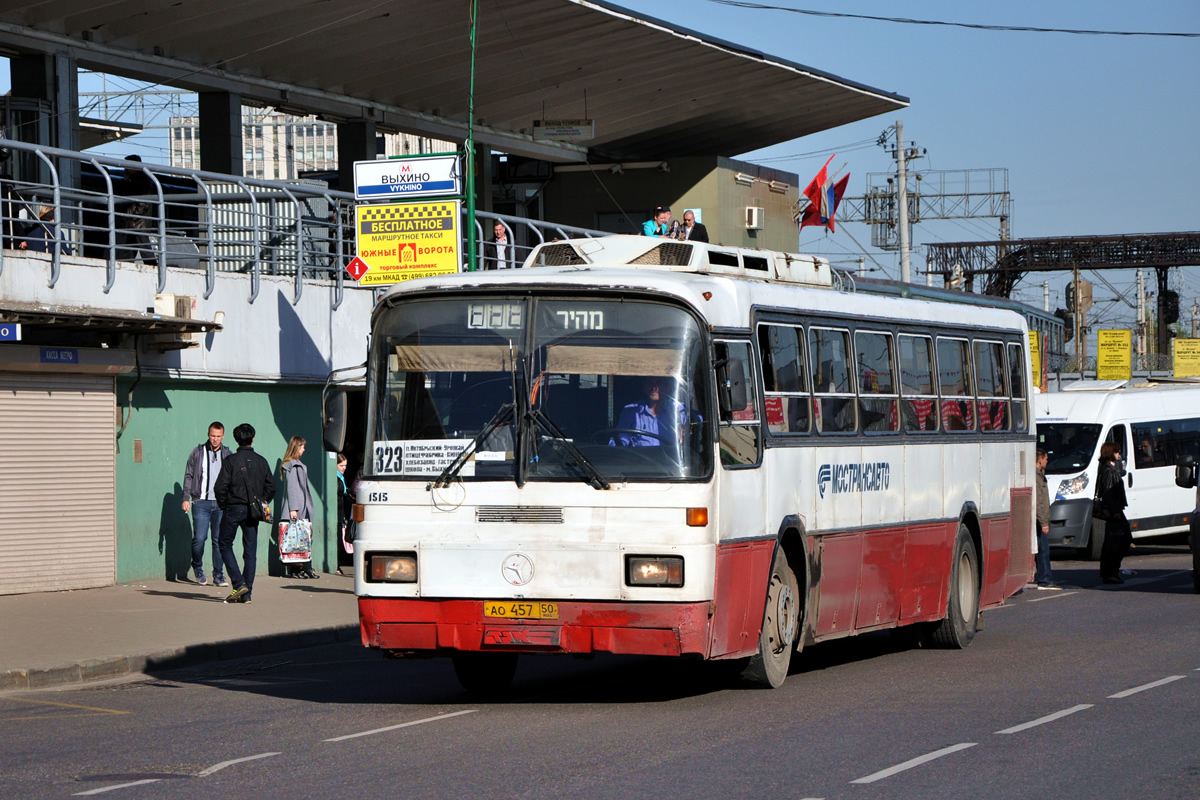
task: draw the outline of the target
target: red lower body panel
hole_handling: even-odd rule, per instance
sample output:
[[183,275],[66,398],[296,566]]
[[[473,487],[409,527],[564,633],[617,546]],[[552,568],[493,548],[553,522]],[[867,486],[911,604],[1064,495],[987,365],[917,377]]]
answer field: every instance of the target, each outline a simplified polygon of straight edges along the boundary
[[359,597],[361,638],[365,646],[389,650],[442,652],[469,651],[588,653],[599,651],[624,654],[663,655],[706,654],[709,628],[709,603],[679,603],[559,602],[557,620],[512,620],[483,617],[483,600],[441,600]]

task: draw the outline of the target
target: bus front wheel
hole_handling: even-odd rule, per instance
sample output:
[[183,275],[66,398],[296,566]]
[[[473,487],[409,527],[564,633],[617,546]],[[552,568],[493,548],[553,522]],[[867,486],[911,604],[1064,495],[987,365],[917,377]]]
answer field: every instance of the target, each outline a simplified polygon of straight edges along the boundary
[[742,675],[750,684],[763,688],[779,688],[787,677],[800,617],[800,599],[796,578],[782,549],[777,548],[773,557],[758,651],[751,659]]
[[452,656],[453,668],[461,686],[470,694],[479,698],[492,698],[501,694],[509,688],[515,675],[518,661],[518,654],[506,653],[460,653]]
[[979,562],[977,553],[969,532],[965,525],[959,524],[955,543],[948,604],[946,617],[932,630],[930,638],[935,646],[952,649],[966,648],[974,638],[977,628],[979,609]]

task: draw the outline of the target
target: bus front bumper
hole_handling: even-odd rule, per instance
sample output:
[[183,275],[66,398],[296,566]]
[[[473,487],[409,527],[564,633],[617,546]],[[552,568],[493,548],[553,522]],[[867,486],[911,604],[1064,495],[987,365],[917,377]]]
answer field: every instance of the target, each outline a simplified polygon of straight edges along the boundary
[[388,651],[430,655],[469,652],[609,653],[671,656],[707,654],[711,615],[709,602],[677,603],[557,602],[557,619],[522,620],[485,617],[483,600],[439,600],[359,597],[361,635],[364,646]]

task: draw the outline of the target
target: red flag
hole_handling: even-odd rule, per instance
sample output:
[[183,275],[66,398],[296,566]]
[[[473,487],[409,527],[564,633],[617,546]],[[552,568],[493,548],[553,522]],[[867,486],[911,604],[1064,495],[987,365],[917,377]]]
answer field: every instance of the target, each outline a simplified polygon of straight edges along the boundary
[[809,199],[810,204],[803,215],[800,224],[800,229],[809,224],[820,224],[816,219],[809,219],[814,207],[819,208],[823,191],[827,180],[827,166],[837,154],[832,154],[804,191],[805,196]]
[[[813,188],[811,184],[805,193],[810,197],[810,204],[803,213],[800,223],[800,228],[810,225],[824,225],[829,232],[835,232],[835,214],[847,186],[850,174],[848,173],[832,186],[824,185],[814,192],[816,199],[809,193]],[[823,177],[822,173],[818,173],[818,177]]]

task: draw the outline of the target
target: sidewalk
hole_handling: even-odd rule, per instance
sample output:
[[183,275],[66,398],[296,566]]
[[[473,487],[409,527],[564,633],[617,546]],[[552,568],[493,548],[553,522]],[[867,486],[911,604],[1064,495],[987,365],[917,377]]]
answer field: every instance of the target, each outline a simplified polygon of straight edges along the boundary
[[323,573],[318,581],[257,577],[251,605],[223,604],[229,589],[163,580],[147,580],[98,589],[0,596],[0,691],[39,688],[105,679],[155,670],[342,641],[358,641],[357,601],[353,593],[353,578]]

